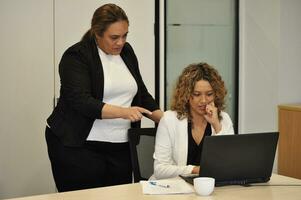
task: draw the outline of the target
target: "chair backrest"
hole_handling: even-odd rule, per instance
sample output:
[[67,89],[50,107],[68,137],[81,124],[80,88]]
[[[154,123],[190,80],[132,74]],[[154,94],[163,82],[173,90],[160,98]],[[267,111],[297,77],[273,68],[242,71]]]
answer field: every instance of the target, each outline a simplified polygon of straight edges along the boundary
[[141,180],[147,180],[153,173],[153,157],[155,142],[156,128],[130,128],[128,131],[128,135],[131,154],[131,159],[133,170],[134,182],[138,182]]

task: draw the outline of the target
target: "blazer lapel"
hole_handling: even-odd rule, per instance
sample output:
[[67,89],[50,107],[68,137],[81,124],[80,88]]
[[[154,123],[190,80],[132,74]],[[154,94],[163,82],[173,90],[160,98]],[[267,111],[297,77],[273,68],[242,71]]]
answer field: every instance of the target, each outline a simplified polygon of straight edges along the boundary
[[179,124],[178,130],[179,144],[178,144],[180,148],[178,158],[178,164],[181,165],[185,165],[187,164],[188,146],[188,137],[187,133],[188,129],[187,122],[187,118],[186,118],[182,120],[181,120]]
[[134,70],[134,66],[135,67],[133,62],[131,60],[129,52],[127,52],[126,47],[127,49],[126,44],[122,51],[120,55],[125,64],[134,78],[137,83],[137,75]]
[[91,39],[90,43],[91,47],[93,62],[91,76],[93,76],[92,81],[92,89],[94,95],[95,93],[95,97],[102,100],[103,98],[104,83],[104,79],[103,68],[101,60],[99,55],[98,50],[96,43],[94,39]]

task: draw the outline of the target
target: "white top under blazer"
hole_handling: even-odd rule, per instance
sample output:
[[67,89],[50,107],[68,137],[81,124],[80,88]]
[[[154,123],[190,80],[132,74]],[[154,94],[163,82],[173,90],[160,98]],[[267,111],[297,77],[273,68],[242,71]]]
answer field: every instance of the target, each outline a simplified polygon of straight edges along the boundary
[[[130,107],[132,103],[133,99],[137,92],[138,88],[137,84],[135,80],[127,67],[122,59],[120,55],[109,55],[105,53],[99,48],[98,49],[99,55],[102,61],[104,77],[104,87],[103,102],[114,105],[124,107]],[[117,143],[128,142],[127,130],[131,127],[131,121],[126,119],[118,118],[113,119],[96,119],[93,124],[92,128],[88,136],[87,140],[94,141],[100,141]]]

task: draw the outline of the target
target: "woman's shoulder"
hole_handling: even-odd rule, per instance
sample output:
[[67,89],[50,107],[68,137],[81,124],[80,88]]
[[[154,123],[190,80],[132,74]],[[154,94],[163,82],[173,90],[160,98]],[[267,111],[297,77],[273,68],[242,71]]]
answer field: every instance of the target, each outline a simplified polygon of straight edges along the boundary
[[93,41],[83,40],[85,41],[81,41],[74,44],[68,48],[65,52],[65,53],[72,52],[84,53],[90,51],[94,48],[96,48],[97,50],[96,43]]
[[224,117],[229,117],[229,114],[227,112],[223,111],[222,110],[220,114],[222,117],[226,116]]
[[126,42],[122,50],[120,55],[122,56],[120,57],[127,57],[132,58],[132,57],[137,59],[136,56],[136,55],[133,48],[132,47],[128,42]]
[[93,60],[93,56],[97,55],[98,53],[97,47],[95,41],[91,41],[85,40],[76,43],[69,47],[64,53],[62,57],[64,59],[70,59],[68,58],[74,59],[78,59],[87,62],[91,60]]
[[176,111],[168,110],[166,112],[165,110],[163,117],[165,118],[169,118],[169,119],[173,118],[177,118],[177,114]]
[[220,115],[221,115],[223,121],[231,121],[232,122],[231,118],[227,112],[221,111]]
[[123,50],[127,50],[134,51],[131,45],[129,44],[131,43],[126,42],[124,45]]
[[166,112],[165,110],[163,117],[161,118],[168,122],[180,122],[184,121],[184,123],[187,119],[188,118],[178,119],[178,115],[176,111],[171,110],[167,110]]

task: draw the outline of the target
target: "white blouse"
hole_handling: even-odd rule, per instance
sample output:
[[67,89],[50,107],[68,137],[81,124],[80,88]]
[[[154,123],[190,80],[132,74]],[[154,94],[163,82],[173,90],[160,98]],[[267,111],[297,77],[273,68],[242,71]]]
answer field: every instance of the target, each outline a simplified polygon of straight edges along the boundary
[[[137,92],[138,88],[137,84],[135,80],[127,67],[122,59],[120,55],[109,55],[105,53],[99,48],[98,49],[100,58],[102,62],[104,75],[104,87],[103,102],[114,105],[125,107],[130,107],[133,99]],[[87,140],[111,142],[117,143],[124,142],[128,142],[127,131],[131,125],[130,120],[119,118],[114,119],[96,119],[88,136]]]

